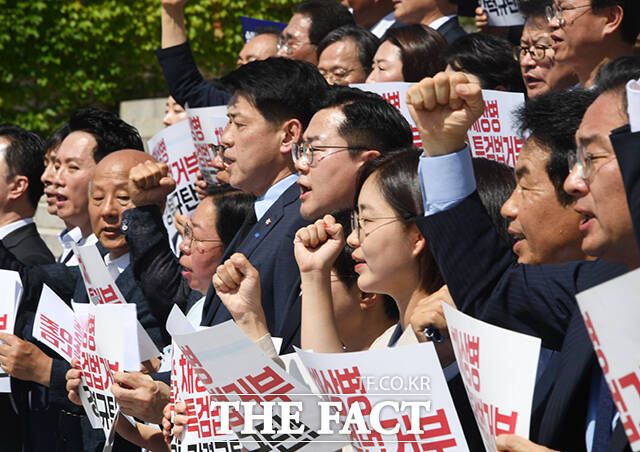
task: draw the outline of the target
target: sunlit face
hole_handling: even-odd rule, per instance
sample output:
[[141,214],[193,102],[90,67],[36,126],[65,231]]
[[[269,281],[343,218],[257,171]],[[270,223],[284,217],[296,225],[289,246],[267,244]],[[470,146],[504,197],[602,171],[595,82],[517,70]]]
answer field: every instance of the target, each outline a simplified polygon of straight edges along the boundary
[[601,15],[594,14],[590,6],[590,0],[556,0],[556,5],[566,9],[563,13],[564,25],[560,27],[560,22],[554,18],[549,24],[553,31],[551,35],[554,42],[552,48],[555,52],[555,60],[565,65],[583,66],[586,61],[592,60],[590,54],[593,50],[593,44],[600,44],[602,37],[601,33],[606,22],[606,18]]
[[47,212],[52,215],[55,215],[57,211],[56,205],[55,186],[54,184],[55,180],[55,159],[58,148],[52,148],[45,154],[44,161],[45,168],[41,178],[41,180],[44,185],[44,191],[47,207]]
[[327,46],[320,55],[318,65],[318,69],[329,84],[346,85],[354,83],[363,83],[366,78],[365,69],[360,62],[358,55],[358,48],[354,40],[347,38]]
[[309,37],[309,33],[312,23],[311,17],[307,15],[296,13],[292,17],[287,26],[281,33],[281,41],[284,45],[280,47],[277,52],[277,56],[287,58],[307,61],[315,65],[318,63],[316,52],[316,46],[312,44]]
[[222,134],[222,143],[227,147],[224,156],[231,185],[246,192],[260,195],[264,193],[271,184],[273,175],[264,169],[282,166],[278,162],[281,158],[281,144],[283,133],[279,128],[268,122],[256,108],[242,95],[237,95],[228,106],[229,121]]
[[165,115],[163,119],[163,123],[165,127],[167,127],[175,124],[186,119],[187,119],[187,114],[184,108],[179,104],[175,100],[172,96],[169,96],[167,100],[165,111]]
[[579,228],[583,236],[582,247],[583,251],[591,256],[600,257],[611,262],[619,262],[633,268],[638,265],[638,248],[636,243],[621,173],[609,137],[612,130],[628,122],[622,110],[620,93],[606,93],[599,96],[587,110],[576,135],[577,144],[584,147],[592,155],[590,176],[585,179],[581,178],[576,164],[563,185],[566,191],[577,198],[575,209],[583,218]]
[[277,45],[278,38],[275,34],[265,33],[256,36],[245,44],[242,49],[238,54],[237,65],[239,67],[250,62],[260,60],[264,60],[271,57],[275,57],[277,52],[276,44]]
[[397,213],[385,199],[380,190],[379,179],[375,173],[364,182],[358,197],[358,210],[361,226],[360,234],[353,232],[349,235],[347,241],[354,249],[352,256],[355,262],[355,270],[359,275],[357,282],[359,288],[365,292],[385,294],[392,295],[400,304],[397,294],[406,292],[407,276],[411,272],[399,271],[403,269],[415,269],[418,265],[412,237],[415,233],[416,226],[412,223],[406,226],[399,220]]
[[217,210],[212,197],[206,197],[198,206],[189,222],[193,237],[186,238],[181,242],[180,249],[183,254],[179,260],[183,268],[182,275],[188,282],[191,288],[206,294],[213,275],[224,253],[224,247],[216,230]]
[[555,64],[554,52],[552,48],[553,40],[550,35],[551,29],[545,17],[529,17],[525,23],[519,47],[542,53],[543,58],[535,58],[528,52],[520,53],[520,66],[528,97],[532,98],[550,91],[568,87],[577,84],[577,78],[572,68],[564,65]]
[[541,149],[533,139],[528,139],[521,150],[515,170],[517,185],[510,197],[502,206],[501,213],[509,222],[509,232],[516,241],[513,247],[514,253],[518,255],[518,262],[525,264],[550,264],[582,260],[587,258],[581,249],[582,236],[578,228],[582,217],[573,210],[573,203],[565,206],[560,203],[546,169],[551,152]]
[[[314,220],[334,210],[347,209],[352,205],[355,193],[355,183],[357,172],[364,162],[365,154],[360,154],[352,158],[348,150],[336,148],[320,149],[314,153],[314,162],[312,166],[308,165],[304,158],[297,160],[296,165],[299,175],[298,183],[301,190],[300,198],[301,202],[300,212],[305,219]],[[348,146],[347,141],[338,134],[338,128],[345,120],[345,116],[339,108],[329,108],[318,111],[312,118],[303,136],[304,141],[315,146]]]
[[74,227],[78,226],[83,227],[90,223],[88,211],[88,186],[96,166],[93,156],[93,151],[97,144],[93,136],[85,132],[77,131],[68,135],[62,142],[55,158],[55,169],[56,173],[54,182],[56,201],[57,215],[70,226]]
[[407,24],[421,23],[424,17],[436,9],[436,0],[393,0],[394,10],[394,16],[397,21]]
[[401,82],[405,80],[402,71],[403,67],[400,49],[389,41],[384,41],[378,48],[373,60],[372,71],[369,75],[366,81],[367,83],[382,82]]
[[141,158],[135,154],[142,151],[119,151],[106,156],[96,168],[91,182],[89,198],[89,213],[93,231],[101,244],[116,258],[128,252],[128,245],[120,230],[122,214],[125,210],[135,207],[130,199],[128,188],[129,174],[130,169],[140,162]]

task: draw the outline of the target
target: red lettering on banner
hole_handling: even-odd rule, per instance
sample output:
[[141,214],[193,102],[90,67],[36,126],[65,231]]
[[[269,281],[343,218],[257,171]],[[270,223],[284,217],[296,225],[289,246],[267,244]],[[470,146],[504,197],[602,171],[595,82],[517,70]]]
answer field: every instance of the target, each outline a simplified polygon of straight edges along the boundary
[[395,92],[382,93],[382,97],[389,103],[397,109],[400,110],[400,102],[399,91],[395,91]]
[[199,116],[194,116],[189,118],[189,122],[191,130],[193,140],[196,141],[200,141],[200,142],[204,141],[204,135],[200,121]]
[[157,143],[152,152],[153,158],[159,162],[163,163],[167,163],[169,159],[165,142],[164,138]]
[[5,314],[0,316],[0,331],[4,331],[7,330],[8,318],[8,314]]
[[172,171],[172,176],[175,180],[176,184],[180,185],[184,181],[188,182],[192,179],[195,179],[195,175],[198,169],[198,158],[195,152],[188,156],[183,157],[171,163],[171,167],[176,171]]
[[217,389],[216,392],[238,395],[243,402],[254,401],[259,404],[262,401],[271,401],[278,399],[288,402],[292,400],[286,394],[292,391],[295,388],[290,383],[286,383],[284,379],[270,366],[265,366],[262,372],[256,375],[249,375],[238,379],[234,382],[230,384]]

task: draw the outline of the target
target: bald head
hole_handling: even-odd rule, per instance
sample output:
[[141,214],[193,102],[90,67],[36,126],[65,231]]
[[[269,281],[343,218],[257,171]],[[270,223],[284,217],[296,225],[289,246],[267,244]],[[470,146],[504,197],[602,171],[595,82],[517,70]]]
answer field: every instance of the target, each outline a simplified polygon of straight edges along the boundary
[[128,252],[128,246],[124,237],[120,231],[122,213],[126,210],[134,207],[129,195],[128,183],[130,170],[135,166],[146,161],[155,159],[142,151],[128,149],[114,152],[108,155],[99,162],[95,169],[89,189],[89,213],[93,231],[102,245],[112,253],[112,257],[116,258]]
[[273,33],[264,33],[256,36],[245,44],[238,56],[237,63],[238,67],[253,61],[260,60],[264,60],[268,58],[276,56],[278,36]]

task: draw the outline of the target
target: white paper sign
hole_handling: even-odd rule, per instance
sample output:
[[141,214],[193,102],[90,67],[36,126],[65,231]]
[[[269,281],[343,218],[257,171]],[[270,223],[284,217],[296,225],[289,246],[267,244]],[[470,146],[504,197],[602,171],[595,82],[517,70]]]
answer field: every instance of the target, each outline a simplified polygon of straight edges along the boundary
[[[427,450],[468,451],[467,443],[432,342],[361,352],[334,354],[321,354],[295,349],[325,398],[329,400],[338,400],[347,408],[359,403],[363,408],[362,413],[370,434],[358,433],[357,428],[351,427],[350,441],[354,449],[368,452],[379,451],[393,452],[407,450]],[[429,406],[422,407],[413,426],[411,408],[394,409],[390,406],[382,407],[387,402],[422,402]],[[374,417],[380,421],[381,427],[388,429],[399,428],[396,434],[382,434],[374,423]],[[348,416],[345,410],[340,416],[343,423]],[[383,407],[378,417],[375,410]]]
[[[0,332],[4,333],[13,334],[14,332],[15,317],[22,293],[22,283],[18,272],[7,270],[0,270],[0,285],[3,289],[3,295],[0,299]],[[10,382],[10,376],[0,368],[0,393],[11,393]],[[0,340],[0,344],[4,343]]]
[[627,101],[628,107],[627,107],[630,124],[631,132],[635,132],[640,131],[640,80],[632,80],[627,83],[626,89],[627,95]]
[[443,302],[442,304],[459,369],[487,452],[496,452],[495,438],[501,434],[515,434],[528,439],[534,386],[538,363],[541,339],[494,326],[471,317],[462,313]]
[[211,185],[215,185],[218,183],[215,176],[218,170],[213,165],[214,155],[213,146],[222,145],[222,133],[228,121],[226,114],[226,107],[220,106],[215,107],[193,108],[186,108],[192,138],[198,160],[199,167],[204,180]]
[[80,358],[80,349],[84,332],[83,328],[72,309],[50,289],[47,285],[43,285],[41,296],[39,300],[34,322],[33,333],[33,337],[46,345],[61,356],[69,363],[74,358]]
[[320,426],[318,397],[310,393],[310,389],[290,376],[262,352],[258,346],[246,336],[234,322],[230,321],[196,332],[182,334],[191,328],[181,311],[175,306],[167,321],[167,329],[184,355],[191,364],[194,372],[216,401],[257,402],[252,411],[262,413],[260,402],[300,402],[299,421],[291,421],[292,429],[303,428],[300,434],[289,434],[282,432],[282,413],[278,404],[273,407],[272,423],[275,434],[263,433],[264,425],[260,420],[252,423],[255,433],[242,433],[247,411],[231,411],[230,425],[244,447],[251,451],[260,450],[278,450],[291,449],[329,451],[335,450],[348,443],[345,437],[338,435],[328,435],[320,437],[316,431]]
[[640,451],[640,346],[640,330],[637,323],[640,318],[640,304],[638,300],[640,285],[640,270],[636,270],[580,293],[576,297],[591,340],[620,417],[631,447],[634,452]]
[[[119,407],[110,389],[113,379],[113,372],[122,371],[138,371],[140,367],[140,360],[135,347],[128,347],[128,344],[137,342],[137,329],[131,327],[137,322],[134,306],[126,305],[100,305],[71,303],[79,321],[84,327],[84,334],[81,349],[80,367],[83,375],[82,389],[87,395],[87,406],[83,404],[90,420],[93,416],[92,424],[94,428],[102,428],[105,434],[107,439],[119,413]],[[117,336],[123,337],[120,344],[125,350],[117,350],[113,345],[113,339]],[[98,425],[93,424],[97,418]]]
[[167,164],[170,176],[176,181],[176,189],[167,196],[166,207],[162,217],[170,238],[177,232],[175,226],[175,221],[173,216],[176,211],[188,216],[194,211],[199,202],[198,194],[195,189],[196,173],[198,169],[198,159],[191,136],[191,130],[187,121],[181,121],[156,133],[148,142],[148,147],[151,151],[152,156],[158,161]]
[[174,436],[172,440],[172,452],[188,452],[192,450],[215,450],[220,452],[224,450],[228,452],[239,451],[242,447],[235,434],[225,435],[214,433],[220,417],[219,409],[210,406],[215,400],[198,378],[189,361],[185,358],[180,349],[174,342],[172,346],[171,395],[171,402],[172,406],[177,402],[183,402],[186,406],[187,423],[181,441]]
[[365,91],[377,93],[398,110],[408,122],[411,127],[413,138],[413,142],[416,147],[421,148],[422,144],[418,131],[408,109],[406,102],[406,92],[414,83],[402,82],[386,82],[382,83],[374,83],[352,84],[349,86]]
[[485,107],[483,114],[471,127],[468,132],[468,141],[474,157],[480,157],[501,162],[514,168],[523,142],[522,137],[518,135],[513,118],[513,113],[516,109],[524,104],[524,94],[490,90],[482,90]]
[[[77,257],[81,272],[90,301],[95,304],[126,304],[127,302],[119,290],[113,279],[109,273],[103,260],[96,246],[92,245],[77,246],[73,244],[74,253]],[[139,353],[139,357],[143,362],[159,356],[161,354],[146,331],[138,321],[137,323],[137,330]]]
[[481,5],[488,16],[490,26],[515,26],[524,24],[524,19],[519,10],[517,0],[481,0]]

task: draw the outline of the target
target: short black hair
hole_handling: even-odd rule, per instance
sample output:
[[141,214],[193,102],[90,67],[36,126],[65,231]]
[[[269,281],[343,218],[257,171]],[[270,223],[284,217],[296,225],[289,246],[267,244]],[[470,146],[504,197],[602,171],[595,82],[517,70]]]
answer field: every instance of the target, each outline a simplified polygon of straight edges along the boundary
[[[392,208],[405,226],[411,223],[416,216],[423,215],[424,211],[420,180],[418,174],[419,151],[414,148],[410,148],[391,153],[377,159],[369,160],[363,164],[356,183],[356,194],[353,208],[357,210],[357,200],[364,183],[369,177],[374,175],[378,177],[380,192],[385,200]],[[421,287],[429,293],[433,293],[444,284],[442,276],[429,247],[422,251],[419,260],[419,271],[421,279]]]
[[555,189],[557,199],[564,207],[569,205],[576,200],[564,191],[563,184],[569,173],[568,156],[576,149],[575,136],[585,112],[598,95],[596,91],[578,88],[566,90],[550,92],[529,100],[515,113],[516,121],[521,134],[529,140],[533,140],[543,151],[550,153],[546,168],[547,174]]
[[43,138],[33,132],[24,129],[16,125],[10,124],[0,124],[0,136],[6,139],[10,143],[3,153],[7,168],[7,173],[5,178],[7,182],[17,175],[27,176],[28,182],[27,196],[32,207],[36,210],[38,202],[44,191],[44,185],[40,179],[44,169],[44,142]]
[[216,210],[216,231],[223,243],[224,248],[227,248],[242,225],[246,217],[253,208],[255,197],[249,193],[245,193],[228,185],[218,186],[214,195],[210,195]]
[[372,69],[373,58],[380,42],[379,38],[368,30],[358,26],[346,25],[333,30],[324,37],[317,47],[317,57],[319,59],[322,52],[330,45],[343,40],[349,39],[354,42],[358,50],[358,58],[361,65],[364,69],[365,74],[368,75]]
[[304,0],[294,7],[294,13],[306,15],[311,18],[311,24],[309,32],[309,39],[312,45],[318,45],[327,34],[333,30],[345,25],[356,25],[352,15],[347,8],[333,0]]
[[621,23],[620,30],[623,40],[630,44],[634,44],[640,31],[640,2],[637,0],[591,0],[591,8],[594,12],[598,12],[603,9],[612,6],[621,6],[623,10],[623,18]]
[[69,125],[65,123],[53,132],[46,141],[44,145],[44,154],[46,155],[49,151],[57,149],[70,132]]
[[553,5],[554,1],[552,0],[519,0],[518,3],[519,10],[523,17],[526,19],[530,17],[546,17],[546,7]]
[[[333,108],[339,108],[344,114],[346,119],[338,128],[338,134],[346,140],[349,146],[378,150],[382,154],[411,146],[413,142],[413,137],[410,125],[398,110],[377,94],[350,87],[334,85],[329,88],[320,109]],[[349,151],[353,155],[359,151]]]
[[607,92],[618,92],[622,98],[621,103],[621,115],[628,120],[628,111],[627,113],[628,102],[625,87],[629,80],[640,78],[640,55],[630,55],[617,58],[607,63],[601,67],[596,75],[594,82],[594,89],[600,94]]
[[285,121],[294,118],[298,119],[305,129],[311,118],[316,111],[329,85],[314,65],[305,61],[287,59],[283,58],[269,58],[261,61],[254,61],[244,65],[228,74],[221,79],[226,91],[235,96],[242,95],[257,109],[266,120],[273,124],[280,124]]
[[445,56],[448,46],[446,39],[437,31],[429,27],[417,24],[388,29],[383,37],[383,41],[387,41],[399,48],[402,62],[402,73],[405,82],[418,82],[426,77],[432,77],[437,73],[444,70],[446,65]]
[[105,110],[94,108],[86,108],[74,111],[68,123],[70,133],[81,131],[92,135],[97,144],[93,151],[93,160],[98,163],[109,154],[118,150],[129,149],[144,151],[143,142],[137,130],[114,114]]
[[511,245],[515,242],[513,238],[508,232],[508,226],[509,222],[500,213],[503,204],[508,200],[516,186],[512,168],[502,163],[484,158],[474,157],[472,161],[474,174],[478,193],[482,203],[489,215],[497,232],[505,241]]
[[511,92],[526,92],[522,77],[519,63],[514,57],[512,44],[503,37],[481,33],[473,33],[459,38],[452,43],[448,49],[446,61],[454,70],[466,72],[477,76],[481,81],[482,89],[495,89],[500,86]]

